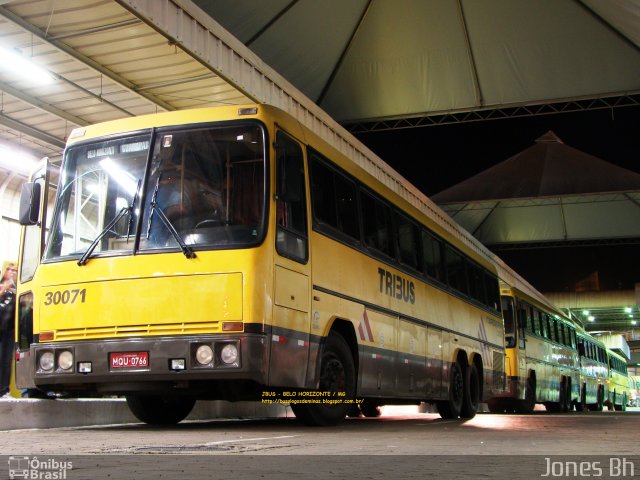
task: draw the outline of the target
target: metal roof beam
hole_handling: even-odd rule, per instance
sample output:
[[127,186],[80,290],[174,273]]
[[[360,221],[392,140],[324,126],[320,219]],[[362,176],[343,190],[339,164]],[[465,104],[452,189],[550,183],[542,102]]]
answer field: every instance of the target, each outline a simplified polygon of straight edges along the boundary
[[49,40],[56,41],[64,39],[104,32],[127,27],[141,24],[142,22],[136,18],[131,19],[115,23],[81,30],[58,35],[54,36],[48,36]]
[[0,15],[12,22],[27,32],[32,34],[38,38],[43,42],[56,48],[95,71],[103,75],[127,90],[138,95],[156,105],[169,111],[177,110],[176,108],[153,95],[138,90],[138,86],[90,58],[84,55],[58,40],[53,40],[44,32],[15,14],[5,7],[0,6]]
[[65,142],[64,140],[32,127],[11,118],[0,112],[0,124],[41,141],[63,150],[65,146]]
[[345,128],[354,134],[381,131],[395,130],[430,126],[456,124],[490,120],[526,117],[594,110],[609,109],[640,106],[640,92],[633,92],[622,95],[614,95],[607,97],[584,97],[539,104],[515,105],[507,105],[497,108],[477,110],[465,110],[428,113],[418,116],[372,120],[350,121],[344,122]]
[[78,126],[85,126],[90,123],[83,119],[42,101],[21,91],[16,89],[5,82],[0,81],[0,90],[32,106],[65,120]]

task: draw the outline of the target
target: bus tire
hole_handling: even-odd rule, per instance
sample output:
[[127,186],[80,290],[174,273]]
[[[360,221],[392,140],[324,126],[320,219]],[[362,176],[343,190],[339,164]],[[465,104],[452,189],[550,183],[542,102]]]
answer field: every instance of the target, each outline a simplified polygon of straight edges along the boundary
[[[328,337],[322,353],[320,370],[319,391],[345,393],[339,398],[348,401],[353,401],[355,397],[355,373],[354,362],[351,351],[347,343],[341,335],[335,332],[331,332]],[[345,402],[332,404],[294,404],[290,406],[299,421],[309,426],[334,426],[342,422],[354,404]]]
[[195,404],[196,400],[189,397],[164,397],[156,395],[141,395],[139,396],[127,396],[126,401],[129,408],[135,417],[145,423],[153,425],[169,425],[176,424],[188,416]]
[[586,406],[586,384],[583,384],[581,388],[580,399],[581,400],[577,401],[575,405],[576,411],[580,412],[584,411],[584,410]]
[[603,410],[604,402],[604,393],[603,386],[599,384],[597,392],[597,400],[595,404],[590,404],[589,406],[589,410],[592,411],[597,411],[599,412]]
[[461,366],[457,360],[456,362],[451,365],[450,374],[450,381],[448,395],[448,400],[440,401],[437,402],[437,410],[441,417],[445,419],[452,419],[457,418],[460,416],[463,404],[465,392],[465,382]]
[[625,392],[622,397],[622,401],[621,404],[616,406],[616,410],[623,411],[623,412],[626,411],[628,401],[627,398],[627,393]]
[[561,413],[567,411],[566,402],[567,391],[566,386],[566,381],[564,375],[561,379],[559,391],[559,398],[557,402],[547,402],[544,404],[547,411],[551,413]]
[[473,418],[476,414],[479,406],[480,398],[480,381],[478,371],[475,365],[473,363],[468,366],[465,377],[464,394],[462,407],[460,416],[463,418]]
[[572,410],[571,396],[572,394],[571,390],[572,385],[571,384],[571,380],[569,377],[565,377],[563,382],[561,385],[561,409],[562,413],[566,413]]
[[520,401],[518,405],[518,413],[528,414],[533,412],[536,402],[536,382],[534,376],[529,376],[527,379],[527,383],[525,389],[525,399]]

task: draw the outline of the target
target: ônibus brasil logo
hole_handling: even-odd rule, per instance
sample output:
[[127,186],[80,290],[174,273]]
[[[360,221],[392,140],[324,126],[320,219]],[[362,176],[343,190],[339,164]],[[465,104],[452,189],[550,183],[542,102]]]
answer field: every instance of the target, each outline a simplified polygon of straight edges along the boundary
[[8,460],[9,474],[9,479],[63,480],[67,478],[67,471],[73,468],[71,461],[67,461],[50,458],[42,460],[37,457],[19,456],[10,456]]

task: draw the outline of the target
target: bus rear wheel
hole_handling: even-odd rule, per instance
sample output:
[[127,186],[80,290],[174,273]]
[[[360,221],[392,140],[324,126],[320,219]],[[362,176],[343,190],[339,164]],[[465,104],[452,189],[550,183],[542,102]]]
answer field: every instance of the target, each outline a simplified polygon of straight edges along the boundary
[[527,414],[532,413],[535,407],[536,401],[536,382],[534,377],[530,376],[529,375],[525,389],[525,400],[518,400],[517,412],[520,413]]
[[438,412],[442,418],[447,419],[457,418],[461,415],[465,392],[465,383],[461,365],[457,361],[451,365],[450,376],[450,382],[448,396],[448,400],[437,402],[437,408]]
[[143,395],[141,396],[127,396],[126,399],[128,407],[136,418],[145,423],[155,425],[169,425],[176,424],[188,416],[195,404],[195,399],[187,397],[165,397],[157,396]]
[[590,411],[601,411],[603,410],[604,402],[604,390],[602,385],[598,386],[596,403],[595,404],[591,404],[588,406]]
[[586,384],[582,384],[580,395],[580,399],[577,403],[576,401],[575,407],[578,412],[584,411],[586,404]]
[[465,379],[463,403],[460,416],[463,418],[473,418],[477,412],[480,400],[480,383],[479,374],[475,364],[471,363],[467,369]]
[[319,386],[319,390],[325,392],[335,392],[341,396],[330,399],[342,400],[342,403],[298,404],[292,404],[291,408],[298,419],[303,423],[310,426],[333,426],[341,423],[352,408],[355,395],[355,374],[354,361],[348,344],[340,334],[331,331],[328,337],[322,354]]
[[621,397],[621,403],[615,403],[613,408],[617,411],[626,411],[627,401],[627,395],[628,394],[624,393]]

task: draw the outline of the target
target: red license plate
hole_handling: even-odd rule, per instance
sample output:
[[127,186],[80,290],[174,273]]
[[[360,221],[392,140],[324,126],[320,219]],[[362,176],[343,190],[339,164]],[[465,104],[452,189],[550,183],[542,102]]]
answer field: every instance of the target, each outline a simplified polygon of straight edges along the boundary
[[149,366],[149,352],[119,352],[110,354],[110,365],[112,369],[121,368],[145,368]]

